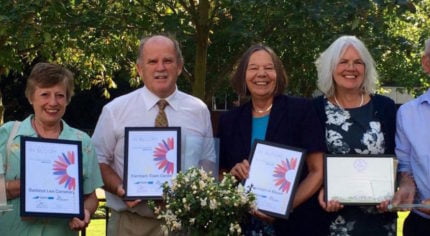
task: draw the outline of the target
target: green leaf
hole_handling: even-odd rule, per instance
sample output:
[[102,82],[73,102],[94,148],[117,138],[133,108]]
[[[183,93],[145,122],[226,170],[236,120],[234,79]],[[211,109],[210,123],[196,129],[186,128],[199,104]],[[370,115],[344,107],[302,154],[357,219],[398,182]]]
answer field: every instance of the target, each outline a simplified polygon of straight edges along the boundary
[[44,31],[43,36],[45,43],[47,43],[51,42],[51,38],[52,40],[51,35],[51,34],[47,32],[45,32]]

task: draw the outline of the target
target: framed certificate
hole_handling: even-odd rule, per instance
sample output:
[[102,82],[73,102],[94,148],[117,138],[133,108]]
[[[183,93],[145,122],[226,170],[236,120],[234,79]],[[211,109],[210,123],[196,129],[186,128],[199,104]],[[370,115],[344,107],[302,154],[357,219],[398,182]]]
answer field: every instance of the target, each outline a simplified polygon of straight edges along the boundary
[[69,218],[76,217],[83,218],[84,214],[83,207],[82,162],[82,146],[80,141],[76,141],[55,139],[46,139],[22,136],[21,139],[21,199],[21,207],[20,212],[21,216],[40,217],[64,217]]
[[343,204],[352,205],[368,205],[379,204],[381,201],[393,198],[395,187],[395,180],[397,165],[397,159],[392,155],[326,155],[324,161],[325,201],[336,200]]
[[287,219],[292,207],[292,203],[299,178],[304,156],[304,150],[274,143],[259,140],[255,140],[250,157],[250,168],[249,177],[245,182],[245,189],[251,188],[251,190],[256,196],[257,209],[269,215],[282,218]]
[[163,191],[162,186],[166,181],[170,183],[172,178],[180,171],[180,163],[181,131],[180,127],[165,127],[161,128],[151,127],[125,127],[124,164],[124,173],[123,184],[126,193],[124,199],[130,200],[141,199],[162,199]]

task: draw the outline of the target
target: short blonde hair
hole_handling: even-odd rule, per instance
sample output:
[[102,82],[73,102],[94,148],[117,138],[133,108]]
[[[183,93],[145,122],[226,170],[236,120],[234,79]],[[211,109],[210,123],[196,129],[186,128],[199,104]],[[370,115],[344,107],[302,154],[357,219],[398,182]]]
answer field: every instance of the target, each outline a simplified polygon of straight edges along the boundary
[[360,41],[357,37],[353,36],[341,36],[332,43],[319,57],[315,62],[317,69],[318,75],[317,86],[325,95],[329,97],[333,95],[335,91],[335,86],[333,80],[333,73],[340,59],[343,55],[348,47],[351,46],[355,48],[359,54],[365,65],[365,71],[364,80],[361,89],[365,92],[370,94],[375,92],[378,75],[375,67],[375,63],[370,53],[362,41]]

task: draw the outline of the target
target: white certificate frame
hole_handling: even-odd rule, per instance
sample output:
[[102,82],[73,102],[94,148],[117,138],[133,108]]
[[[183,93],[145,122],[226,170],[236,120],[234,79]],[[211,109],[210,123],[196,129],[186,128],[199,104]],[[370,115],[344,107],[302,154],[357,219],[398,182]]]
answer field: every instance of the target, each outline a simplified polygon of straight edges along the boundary
[[376,205],[385,200],[390,200],[395,193],[397,161],[395,155],[370,155],[348,154],[339,155],[335,154],[326,154],[324,160],[324,190],[325,201],[336,200],[345,205]]
[[292,210],[292,204],[299,180],[302,167],[303,166],[305,150],[271,142],[260,140],[255,140],[252,149],[250,157],[250,164],[249,177],[244,181],[245,189],[249,189],[256,195],[256,202],[258,210],[268,215],[285,219],[288,219],[289,214]]
[[131,200],[141,199],[148,200],[157,200],[162,199],[163,193],[162,185],[166,182],[171,183],[171,181],[181,169],[181,127],[125,127],[124,164],[124,171],[123,184],[125,191],[124,200]]
[[71,140],[51,139],[40,138],[21,136],[21,170],[20,177],[21,191],[20,204],[21,202],[20,215],[23,217],[53,217],[70,218],[77,217],[83,219],[84,215],[83,190],[82,153],[82,145],[80,141]]

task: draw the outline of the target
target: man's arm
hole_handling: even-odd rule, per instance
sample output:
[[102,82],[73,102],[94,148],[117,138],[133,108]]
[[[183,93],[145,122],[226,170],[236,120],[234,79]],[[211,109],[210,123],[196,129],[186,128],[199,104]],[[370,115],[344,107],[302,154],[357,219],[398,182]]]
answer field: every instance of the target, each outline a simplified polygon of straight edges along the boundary
[[395,205],[404,204],[409,204],[413,203],[414,198],[416,190],[416,186],[413,178],[411,174],[404,172],[400,172],[398,177],[399,185],[398,190],[395,194],[393,198],[392,203],[395,207]]
[[100,168],[102,177],[104,184],[103,189],[115,195],[120,196],[118,192],[118,191],[122,184],[122,181],[118,175],[109,165],[104,163],[99,163]]
[[404,109],[400,108],[397,114],[396,125],[395,144],[396,142],[395,152],[397,157],[399,161],[399,165],[398,182],[399,183],[397,192],[395,194],[392,200],[392,205],[404,204],[408,204],[413,203],[414,198],[416,190],[416,187],[411,170],[410,158],[411,152],[411,145],[410,141],[407,136],[405,130],[403,118],[403,113]]
[[[100,168],[104,184],[103,188],[107,191],[121,198],[125,195],[125,191],[123,187],[121,178],[118,175],[110,166],[104,163],[100,163]],[[129,201],[124,201],[126,205],[130,208],[134,207],[142,201],[138,199],[139,200]]]

